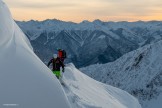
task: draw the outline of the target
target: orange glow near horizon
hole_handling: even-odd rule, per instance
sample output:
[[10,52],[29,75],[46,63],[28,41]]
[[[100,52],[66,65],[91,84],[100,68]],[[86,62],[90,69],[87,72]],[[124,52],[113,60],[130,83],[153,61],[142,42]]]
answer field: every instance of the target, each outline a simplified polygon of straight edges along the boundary
[[54,0],[56,1],[50,0],[45,0],[47,1],[41,0],[35,0],[34,2],[31,0],[26,1],[26,0],[15,0],[4,0],[7,4],[10,9],[13,16],[15,20],[22,21],[27,21],[32,19],[34,20],[38,20],[40,21],[48,19],[57,19],[65,21],[80,22],[84,20],[87,20],[92,21],[96,19],[99,19],[103,21],[128,21],[132,22],[133,21],[137,21],[141,20],[144,21],[157,20],[162,21],[162,5],[161,0],[137,0],[133,2],[129,0],[122,0],[124,1],[118,0],[72,0],[67,3],[67,0]]

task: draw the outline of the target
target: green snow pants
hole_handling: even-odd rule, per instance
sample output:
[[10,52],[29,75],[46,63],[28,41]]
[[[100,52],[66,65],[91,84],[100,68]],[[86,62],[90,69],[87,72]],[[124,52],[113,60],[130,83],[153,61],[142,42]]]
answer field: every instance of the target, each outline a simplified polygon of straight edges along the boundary
[[53,72],[59,80],[60,76],[61,78],[61,72],[59,71],[53,71]]

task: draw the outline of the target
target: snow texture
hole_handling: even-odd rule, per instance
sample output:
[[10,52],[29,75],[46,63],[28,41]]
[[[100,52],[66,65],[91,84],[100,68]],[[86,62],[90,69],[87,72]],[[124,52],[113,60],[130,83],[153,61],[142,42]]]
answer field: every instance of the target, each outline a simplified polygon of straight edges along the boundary
[[136,50],[126,54],[114,62],[105,64],[98,64],[87,67],[80,69],[82,71],[88,75],[89,76],[97,80],[114,86],[124,90],[130,93],[138,98],[140,103],[141,103],[143,108],[160,108],[162,105],[161,101],[162,89],[162,55],[162,41],[158,41],[158,42],[142,47]]
[[101,83],[87,76],[75,68],[73,64],[67,64],[65,70],[64,77],[63,75],[63,80],[65,84],[65,86],[63,86],[67,95],[72,107],[75,108],[141,108],[141,107],[137,100],[132,96],[126,92],[117,88]]
[[4,108],[10,106],[22,108],[70,108],[70,104],[69,104],[66,96],[65,93],[56,78],[50,71],[40,60],[37,56],[33,53],[32,48],[28,40],[21,30],[19,28],[12,18],[12,17],[7,7],[4,2],[0,0],[0,108]]

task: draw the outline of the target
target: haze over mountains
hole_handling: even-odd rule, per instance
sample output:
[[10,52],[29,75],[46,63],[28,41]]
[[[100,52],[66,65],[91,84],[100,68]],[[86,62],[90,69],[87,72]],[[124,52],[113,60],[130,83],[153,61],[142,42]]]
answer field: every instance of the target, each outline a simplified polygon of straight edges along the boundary
[[35,21],[33,20],[25,22],[21,22],[17,21],[17,23],[24,32],[29,38],[32,45],[36,54],[45,62],[47,62],[55,51],[56,54],[56,49],[61,48],[67,51],[68,58],[66,62],[72,62],[78,67],[82,67],[98,63],[105,63],[114,61],[120,57],[124,54],[136,49],[142,46],[161,40],[162,36],[162,22],[158,21],[142,22],[143,21],[133,22],[103,22],[99,20],[92,21],[94,22],[84,21],[80,23],[66,22],[54,19],[55,20]]

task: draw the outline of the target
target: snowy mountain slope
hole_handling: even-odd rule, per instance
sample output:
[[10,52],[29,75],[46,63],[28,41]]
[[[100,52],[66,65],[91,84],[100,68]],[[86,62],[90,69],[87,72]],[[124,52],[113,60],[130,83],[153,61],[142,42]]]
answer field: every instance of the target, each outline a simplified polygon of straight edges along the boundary
[[53,20],[37,21],[32,20],[25,22],[21,22],[17,21],[17,24],[21,27],[24,32],[29,38],[36,54],[40,57],[43,62],[48,61],[57,48],[61,48],[66,50],[68,54],[68,58],[69,58],[67,62],[72,62],[78,67],[84,67],[92,64],[101,63],[105,63],[114,61],[120,57],[124,54],[136,49],[140,47],[148,44],[153,43],[162,39],[162,22],[158,21],[142,22],[103,22],[99,20],[96,20],[92,22],[84,21],[80,23],[66,22],[54,19]]
[[66,85],[65,87],[64,85],[64,89],[73,108],[141,108],[141,107],[137,100],[132,96],[126,92],[116,88],[96,81],[85,75],[75,68],[73,64],[69,64],[67,65],[66,66],[65,71],[63,79]]
[[0,0],[0,108],[11,107],[9,106],[24,108],[55,108],[53,107],[62,108],[70,108],[67,98],[64,91],[59,83],[50,71],[40,60],[34,53],[28,39],[26,37],[22,32],[15,22],[14,22],[10,13],[7,7],[4,2]]
[[127,91],[138,98],[143,107],[144,108],[154,108],[156,107],[153,105],[157,104],[156,106],[159,106],[155,108],[158,108],[162,107],[162,103],[157,103],[160,101],[162,93],[162,55],[162,41],[160,41],[153,44],[148,45],[139,49],[126,54],[114,62],[102,65],[103,64],[98,64],[94,65],[81,69],[81,71],[82,71],[91,77],[99,81],[115,86]]

